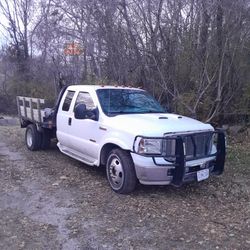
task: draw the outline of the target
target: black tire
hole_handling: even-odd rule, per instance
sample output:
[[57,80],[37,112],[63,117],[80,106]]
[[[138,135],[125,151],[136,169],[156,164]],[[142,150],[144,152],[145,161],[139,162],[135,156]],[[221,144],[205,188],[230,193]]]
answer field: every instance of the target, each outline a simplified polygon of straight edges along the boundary
[[40,149],[41,139],[41,135],[37,130],[36,125],[32,124],[31,124],[27,126],[25,136],[26,145],[29,150],[34,151],[38,150]]
[[48,149],[49,149],[51,141],[50,131],[48,131],[44,129],[41,133],[41,146],[40,144],[41,149],[45,150]]
[[106,165],[106,170],[107,178],[112,189],[116,192],[122,194],[126,194],[130,193],[136,188],[137,180],[133,161],[129,153],[123,150],[119,149],[114,149],[110,152]]

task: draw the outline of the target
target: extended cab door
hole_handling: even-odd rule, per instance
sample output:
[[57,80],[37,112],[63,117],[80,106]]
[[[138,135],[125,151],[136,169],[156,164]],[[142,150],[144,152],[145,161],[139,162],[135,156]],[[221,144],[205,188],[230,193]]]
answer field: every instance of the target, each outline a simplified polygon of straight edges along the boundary
[[65,91],[65,92],[60,103],[57,115],[57,138],[61,145],[68,147],[70,147],[70,140],[71,138],[69,129],[72,122],[72,112],[73,106],[72,101],[75,95],[75,91],[67,90],[69,91]]
[[[99,146],[98,142],[100,141],[100,136],[99,122],[87,116],[83,119],[76,119],[73,111],[72,116],[72,122],[69,127],[69,131],[71,138],[71,148],[76,151],[84,155],[89,161],[93,162],[98,159]],[[74,107],[79,104],[85,104],[87,111],[91,111],[95,109],[96,105],[91,97],[90,93],[81,91],[77,94],[76,100],[74,104]]]

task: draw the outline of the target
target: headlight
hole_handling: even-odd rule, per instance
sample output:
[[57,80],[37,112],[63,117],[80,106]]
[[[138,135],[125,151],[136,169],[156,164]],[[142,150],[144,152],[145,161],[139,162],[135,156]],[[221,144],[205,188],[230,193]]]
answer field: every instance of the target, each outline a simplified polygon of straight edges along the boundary
[[140,138],[137,144],[137,147],[135,147],[136,151],[140,154],[153,154],[160,155],[162,152],[162,140],[160,139],[154,139],[144,138]]

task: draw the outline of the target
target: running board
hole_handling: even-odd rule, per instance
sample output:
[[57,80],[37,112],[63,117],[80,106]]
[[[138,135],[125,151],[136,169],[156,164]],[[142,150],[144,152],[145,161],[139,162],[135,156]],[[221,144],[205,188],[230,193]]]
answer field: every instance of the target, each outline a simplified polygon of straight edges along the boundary
[[62,145],[58,142],[57,145],[60,151],[65,154],[72,158],[73,158],[88,165],[93,166],[97,166],[97,162],[95,161],[91,161],[84,156],[80,153],[69,148]]

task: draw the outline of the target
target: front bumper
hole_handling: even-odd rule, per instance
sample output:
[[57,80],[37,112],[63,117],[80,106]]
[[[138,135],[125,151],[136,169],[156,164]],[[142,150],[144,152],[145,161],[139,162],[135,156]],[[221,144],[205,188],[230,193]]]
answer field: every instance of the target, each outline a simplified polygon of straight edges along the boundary
[[218,175],[222,174],[224,170],[225,156],[226,153],[225,148],[225,137],[224,132],[219,130],[214,132],[218,134],[218,139],[216,147],[216,153],[207,156],[203,158],[190,160],[186,160],[184,149],[184,136],[176,136],[176,158],[174,162],[167,162],[163,157],[149,156],[148,157],[137,154],[133,152],[131,154],[135,167],[137,177],[142,184],[149,185],[166,185],[171,184],[176,186],[180,186],[184,183],[192,181],[197,181],[197,172],[204,169],[209,169],[209,175]]

